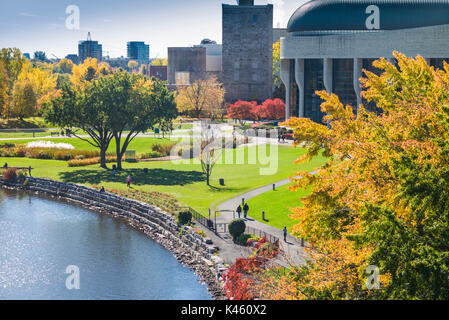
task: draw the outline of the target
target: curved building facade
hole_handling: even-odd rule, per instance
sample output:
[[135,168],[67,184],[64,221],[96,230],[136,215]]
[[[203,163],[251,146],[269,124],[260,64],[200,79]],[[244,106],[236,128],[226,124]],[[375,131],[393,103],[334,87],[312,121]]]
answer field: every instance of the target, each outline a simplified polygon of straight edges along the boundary
[[[449,0],[313,0],[303,5],[294,13],[289,22],[287,36],[281,39],[281,77],[286,87],[287,117],[306,117],[318,122],[322,122],[321,101],[315,93],[316,90],[324,90],[337,94],[343,103],[352,105],[355,111],[362,102],[359,79],[364,69],[376,72],[371,65],[373,61],[381,57],[393,59],[392,53],[396,50],[409,56],[421,55],[436,67],[442,67],[444,59],[449,58]],[[375,106],[369,105],[367,107],[376,110]]]

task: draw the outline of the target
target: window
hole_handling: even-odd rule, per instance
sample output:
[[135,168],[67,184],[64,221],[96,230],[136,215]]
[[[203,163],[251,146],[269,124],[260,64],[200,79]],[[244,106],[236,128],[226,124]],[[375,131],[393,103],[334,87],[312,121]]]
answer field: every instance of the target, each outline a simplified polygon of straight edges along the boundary
[[253,22],[258,22],[258,15],[253,15]]

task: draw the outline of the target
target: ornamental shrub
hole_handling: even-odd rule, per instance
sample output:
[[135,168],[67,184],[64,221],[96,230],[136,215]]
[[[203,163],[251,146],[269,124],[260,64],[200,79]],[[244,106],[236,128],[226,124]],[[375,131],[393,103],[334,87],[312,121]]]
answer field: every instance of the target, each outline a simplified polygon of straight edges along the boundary
[[237,243],[243,246],[247,246],[248,242],[248,240],[252,238],[252,235],[248,234],[241,234],[238,238]]
[[3,174],[2,180],[5,181],[14,181],[17,177],[16,169],[14,168],[8,168]]
[[244,233],[246,229],[246,225],[244,220],[242,219],[235,219],[228,226],[229,231],[235,242],[239,237],[239,236],[243,234]]
[[180,225],[181,226],[190,224],[190,223],[192,219],[192,213],[189,211],[180,211],[178,215],[178,225]]

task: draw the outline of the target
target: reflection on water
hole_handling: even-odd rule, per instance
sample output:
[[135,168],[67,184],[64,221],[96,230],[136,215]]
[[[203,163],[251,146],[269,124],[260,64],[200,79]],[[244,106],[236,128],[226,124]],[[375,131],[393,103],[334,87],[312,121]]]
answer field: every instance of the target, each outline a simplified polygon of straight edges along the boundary
[[[151,300],[168,299],[192,299],[196,300],[211,299],[206,287],[198,282],[194,273],[178,263],[171,253],[142,234],[109,217],[93,213],[81,208],[21,193],[0,190],[0,299],[147,299]],[[65,269],[70,265],[77,265],[80,270],[80,290],[67,290]]]

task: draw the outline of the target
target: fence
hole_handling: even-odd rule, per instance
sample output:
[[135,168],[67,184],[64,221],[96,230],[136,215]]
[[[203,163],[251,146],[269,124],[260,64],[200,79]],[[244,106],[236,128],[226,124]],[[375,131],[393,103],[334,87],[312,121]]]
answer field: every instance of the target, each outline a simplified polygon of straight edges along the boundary
[[[192,214],[192,218],[199,223],[204,226],[212,230],[216,233],[229,233],[228,228],[229,223],[217,223],[211,219],[206,217],[194,209],[190,207],[186,207],[182,209],[188,210]],[[265,237],[267,241],[274,244],[278,244],[280,240],[278,237],[266,232],[256,228],[248,226],[246,226],[245,233],[253,235],[261,238]]]
[[271,234],[267,233],[263,231],[253,227],[247,226],[245,232],[245,233],[254,235],[255,236],[262,238],[265,237],[267,241],[273,244],[278,244],[280,239],[277,237]]
[[192,214],[192,218],[199,223],[204,226],[210,229],[214,229],[214,222],[203,215],[194,209],[190,207],[185,207],[181,209],[187,210]]

